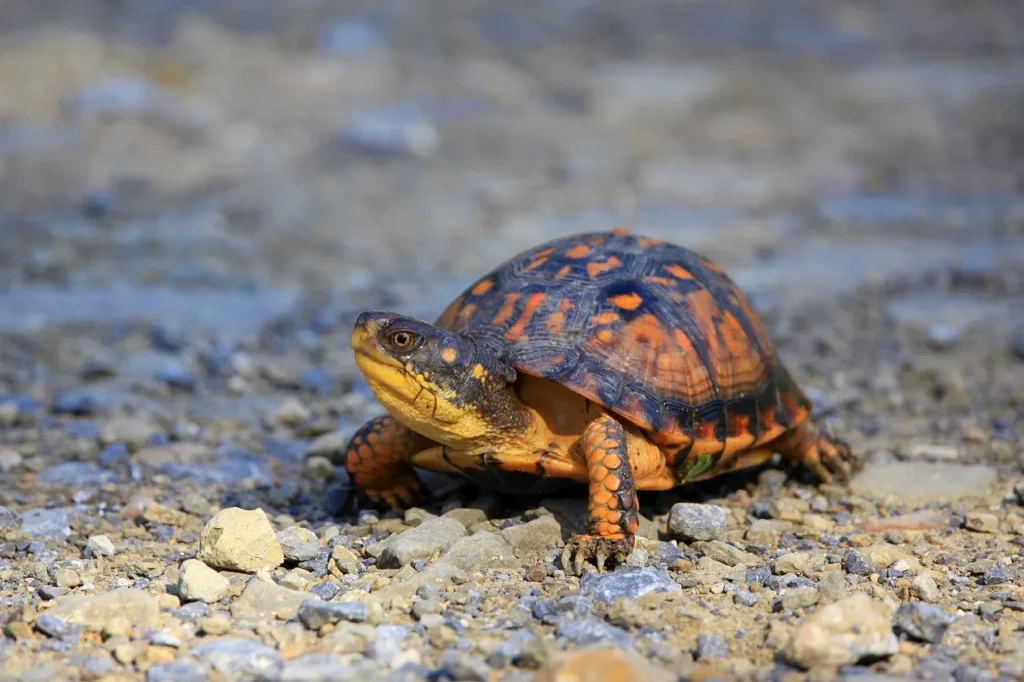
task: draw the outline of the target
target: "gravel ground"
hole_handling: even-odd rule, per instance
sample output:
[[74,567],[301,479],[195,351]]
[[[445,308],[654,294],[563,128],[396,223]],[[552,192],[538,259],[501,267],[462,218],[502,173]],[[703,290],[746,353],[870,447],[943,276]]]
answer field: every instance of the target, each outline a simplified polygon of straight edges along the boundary
[[[0,8],[0,593],[3,680],[578,680],[1024,680],[1024,118],[1024,14],[1020,3],[706,2],[302,2],[134,2],[7,0]],[[431,318],[471,278],[547,236],[620,225],[689,246],[719,260],[750,294],[795,374],[835,430],[866,455],[868,466],[849,488],[825,486],[778,465],[641,499],[641,537],[625,568],[570,578],[559,564],[560,547],[585,519],[585,496],[504,498],[444,476],[430,476],[437,502],[398,514],[361,511],[337,455],[353,428],[381,410],[355,371],[346,336],[358,311],[384,307]]]

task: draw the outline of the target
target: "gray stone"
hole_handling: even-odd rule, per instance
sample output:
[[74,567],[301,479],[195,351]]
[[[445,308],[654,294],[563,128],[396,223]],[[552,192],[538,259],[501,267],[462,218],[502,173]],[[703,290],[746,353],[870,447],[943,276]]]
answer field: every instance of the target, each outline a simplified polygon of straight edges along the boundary
[[312,630],[319,630],[325,625],[344,621],[361,623],[366,621],[368,617],[368,608],[366,604],[358,601],[342,602],[325,602],[309,599],[300,604],[298,611],[299,620],[308,628]]
[[908,602],[901,605],[896,612],[894,626],[897,632],[905,634],[912,639],[923,642],[932,643],[940,642],[946,630],[953,621],[953,617],[937,606],[920,602]]
[[209,677],[206,667],[200,663],[184,661],[169,662],[152,666],[146,672],[146,682],[206,682]]
[[564,619],[559,621],[555,631],[556,637],[578,647],[602,644],[610,644],[625,649],[631,647],[632,639],[627,632],[596,617],[588,617],[581,619]]
[[99,486],[117,479],[115,472],[102,470],[94,464],[87,462],[68,461],[55,465],[41,472],[37,477],[37,482],[50,485],[83,488]]
[[851,548],[844,551],[842,558],[842,565],[845,571],[852,574],[864,576],[868,576],[875,572],[875,568],[869,559],[860,552]]
[[164,435],[164,429],[158,424],[146,416],[138,415],[118,417],[111,420],[100,430],[100,440],[105,445],[116,443],[123,443],[131,449],[136,450],[142,448],[152,436]]
[[231,676],[246,675],[253,676],[275,671],[282,666],[282,658],[278,652],[254,639],[239,637],[224,637],[216,639],[203,641],[193,647],[190,653],[200,660],[204,660],[217,672]]
[[1024,326],[1022,326],[1012,336],[1009,346],[1010,352],[1019,360],[1024,361]]
[[49,637],[56,639],[62,639],[68,630],[67,625],[60,619],[48,613],[38,616],[35,622],[36,629]]
[[520,566],[521,560],[516,556],[512,547],[499,534],[486,531],[480,531],[470,536],[460,538],[446,551],[441,556],[442,560],[464,571],[471,572],[486,569],[514,569]]
[[701,634],[696,637],[696,657],[698,660],[713,659],[723,659],[728,657],[729,651],[728,645],[724,637],[720,635],[708,634]]
[[268,682],[343,682],[365,680],[365,674],[359,669],[346,663],[338,656],[334,654],[307,654],[286,662],[274,676],[265,675],[264,679]]
[[276,534],[277,539],[281,546],[286,560],[299,562],[307,561],[316,557],[320,549],[319,539],[311,530],[295,526],[287,528]]
[[735,604],[750,607],[756,605],[760,599],[756,594],[745,590],[738,590],[733,593],[733,599]]
[[986,495],[998,481],[998,472],[994,467],[940,462],[917,462],[909,461],[867,467],[850,481],[854,492],[870,497],[895,496],[906,502],[944,501]]
[[455,680],[470,682],[487,682],[490,678],[490,669],[485,661],[477,657],[456,649],[446,649],[439,659],[439,666],[450,677]]
[[818,588],[820,595],[826,600],[831,602],[838,601],[846,596],[848,588],[845,576],[842,571],[835,570],[825,573],[819,581]]
[[341,138],[353,149],[369,155],[382,157],[403,156],[414,156],[425,157],[431,155],[440,144],[440,135],[434,124],[416,111],[398,109],[367,112],[356,116],[345,125]]
[[464,524],[450,517],[439,517],[425,521],[416,527],[391,536],[380,542],[366,548],[367,553],[377,558],[378,564],[383,568],[396,568],[404,566],[417,559],[428,560],[450,548],[458,539],[468,535]]
[[911,587],[912,592],[922,601],[931,603],[937,601],[940,595],[938,587],[935,580],[930,576],[926,574],[920,574],[913,579]]
[[1,533],[11,530],[15,530],[21,527],[22,521],[14,510],[0,505],[0,533]]
[[682,590],[663,570],[652,568],[640,568],[630,567],[606,573],[587,573],[580,580],[580,594],[590,596],[599,601],[610,603],[619,598],[634,600],[653,592],[672,592]]
[[54,539],[71,535],[70,522],[76,514],[72,508],[39,509],[34,509],[24,512],[21,517],[22,525],[22,530],[34,537]]
[[455,579],[464,580],[468,579],[467,573],[443,561],[439,561],[428,566],[407,579],[396,582],[390,583],[374,593],[381,600],[386,603],[395,598],[412,597],[422,585],[429,584],[443,588],[451,584]]
[[723,536],[726,530],[729,513],[727,509],[709,504],[677,503],[671,507],[668,523],[671,532],[688,542],[716,540]]

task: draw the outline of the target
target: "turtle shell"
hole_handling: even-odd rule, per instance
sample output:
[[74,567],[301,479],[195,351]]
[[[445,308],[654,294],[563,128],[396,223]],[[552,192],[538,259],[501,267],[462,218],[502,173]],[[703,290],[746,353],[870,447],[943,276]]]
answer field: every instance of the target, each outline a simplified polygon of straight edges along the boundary
[[810,403],[779,362],[775,348],[741,289],[716,264],[689,249],[618,229],[611,232],[587,233],[552,240],[515,256],[473,283],[442,312],[435,324],[473,338],[519,372],[556,381],[643,428],[657,444],[695,447],[717,455],[726,449],[726,439],[742,441],[741,449],[769,440],[808,416]]

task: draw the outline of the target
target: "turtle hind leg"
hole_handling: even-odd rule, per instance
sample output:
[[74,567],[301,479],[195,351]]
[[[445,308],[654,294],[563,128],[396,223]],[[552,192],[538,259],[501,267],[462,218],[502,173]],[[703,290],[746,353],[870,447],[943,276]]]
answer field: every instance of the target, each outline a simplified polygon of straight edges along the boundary
[[414,504],[422,492],[422,485],[412,465],[412,458],[417,452],[435,445],[430,440],[402,425],[389,415],[384,415],[369,420],[353,435],[346,447],[344,458],[346,469],[356,486],[376,505],[395,507]]
[[587,425],[580,440],[580,448],[587,465],[589,485],[587,534],[574,536],[567,542],[562,554],[562,567],[568,572],[580,574],[587,559],[594,559],[598,570],[602,571],[608,559],[612,558],[621,563],[632,549],[639,520],[637,495],[631,467],[627,456],[625,432],[621,424],[609,415],[605,414]]
[[852,475],[863,468],[863,459],[845,442],[832,436],[823,430],[813,421],[809,419],[780,436],[773,444],[775,450],[792,463],[807,468],[824,482],[831,483],[837,480],[842,483],[848,483]]

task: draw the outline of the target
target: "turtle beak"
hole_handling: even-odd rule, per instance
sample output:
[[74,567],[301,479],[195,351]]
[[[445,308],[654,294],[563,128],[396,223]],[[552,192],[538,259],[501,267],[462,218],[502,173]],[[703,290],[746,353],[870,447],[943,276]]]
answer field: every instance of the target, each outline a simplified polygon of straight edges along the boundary
[[379,331],[396,316],[392,313],[380,312],[362,312],[355,322],[350,340],[350,346],[357,354],[361,353],[379,359],[383,354],[377,342]]

